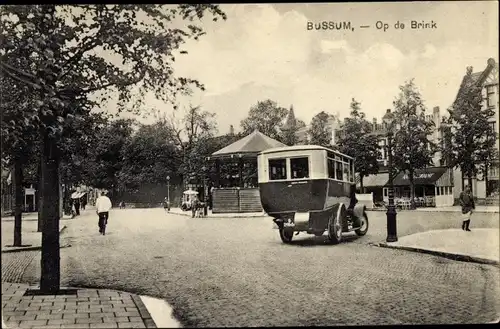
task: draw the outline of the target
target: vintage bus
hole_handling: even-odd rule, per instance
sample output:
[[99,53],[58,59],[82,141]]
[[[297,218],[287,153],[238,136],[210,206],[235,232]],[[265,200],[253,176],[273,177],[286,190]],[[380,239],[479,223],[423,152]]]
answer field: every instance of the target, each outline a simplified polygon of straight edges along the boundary
[[341,242],[343,232],[355,231],[358,236],[365,235],[368,229],[368,219],[365,205],[356,205],[356,198],[355,171],[353,158],[325,147],[313,145],[301,145],[275,148],[262,151],[258,156],[258,179],[261,202],[265,212],[272,217],[281,239],[285,243],[291,243],[294,233],[305,232],[319,236],[327,232],[329,240],[335,244]]

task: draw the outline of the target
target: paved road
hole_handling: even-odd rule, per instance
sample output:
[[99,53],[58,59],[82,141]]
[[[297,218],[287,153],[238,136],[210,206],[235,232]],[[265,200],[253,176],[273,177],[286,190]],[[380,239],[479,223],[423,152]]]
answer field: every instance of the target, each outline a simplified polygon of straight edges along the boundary
[[[162,209],[128,209],[111,212],[107,236],[99,236],[96,217],[85,214],[69,224],[63,239],[71,243],[73,247],[61,249],[63,285],[110,288],[163,298],[172,304],[180,321],[186,326],[202,327],[227,326],[274,326],[420,324],[471,323],[498,320],[500,311],[499,267],[454,261],[428,255],[369,246],[367,242],[384,240],[385,236],[385,214],[381,212],[370,213],[370,230],[366,237],[349,238],[347,242],[336,246],[328,245],[325,238],[300,234],[292,245],[282,245],[276,230],[271,229],[271,220],[263,218],[241,219],[196,219],[164,213]],[[460,219],[454,213],[435,213],[401,212],[398,217],[400,235],[460,225]],[[477,214],[471,227],[498,227],[497,214]],[[37,265],[39,257],[23,277],[23,281],[38,281]],[[14,254],[4,254],[1,261],[12,261]]]

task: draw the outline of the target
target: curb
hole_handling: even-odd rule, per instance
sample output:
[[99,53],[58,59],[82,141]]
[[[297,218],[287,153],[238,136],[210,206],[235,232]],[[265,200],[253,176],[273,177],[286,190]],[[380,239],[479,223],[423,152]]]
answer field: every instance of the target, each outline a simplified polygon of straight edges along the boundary
[[[43,248],[40,246],[32,246],[28,247],[21,247],[14,249],[6,250],[2,250],[1,253],[10,253],[26,251],[35,251],[40,250]],[[65,225],[60,229],[59,234],[62,234],[67,228],[67,226]],[[60,248],[64,248],[71,247],[70,243],[65,245],[61,245]]]
[[131,294],[132,299],[134,303],[139,311],[139,313],[147,329],[148,328],[157,328],[157,327],[151,315],[142,301],[139,295]]
[[371,243],[371,245],[384,248],[389,248],[422,253],[423,253],[450,259],[458,261],[469,262],[491,265],[500,265],[499,261],[492,260],[479,257],[472,256],[460,254],[456,254],[447,252],[438,251],[420,248],[413,247],[399,246],[394,246],[388,245],[385,241],[380,243]]
[[[244,214],[238,215],[228,216],[217,216],[217,214],[211,214],[204,217],[194,217],[196,220],[196,218],[205,219],[213,218],[222,219],[243,218],[266,218],[271,217],[266,215],[252,216],[245,216]],[[191,213],[183,213],[171,212],[167,212],[167,214],[171,214],[184,216],[193,218]],[[225,214],[221,213],[221,215]]]
[[[413,210],[397,210],[398,213],[403,212],[410,212],[429,213],[433,212],[442,213],[461,213],[461,211],[459,210],[420,210],[417,209]],[[500,210],[496,211],[477,211],[476,209],[475,213],[488,214],[496,214],[500,213]],[[385,212],[388,210],[386,209],[367,209],[368,212]]]

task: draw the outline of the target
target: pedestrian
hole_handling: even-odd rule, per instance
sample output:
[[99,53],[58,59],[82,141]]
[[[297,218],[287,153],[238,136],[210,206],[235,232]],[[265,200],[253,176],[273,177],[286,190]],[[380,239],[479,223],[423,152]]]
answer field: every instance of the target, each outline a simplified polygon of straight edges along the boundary
[[105,235],[105,231],[109,216],[109,211],[112,207],[112,204],[110,200],[105,194],[105,192],[101,192],[101,196],[97,198],[96,203],[96,214],[97,212],[99,218],[98,220],[99,232],[103,235]]
[[475,205],[472,193],[471,192],[470,186],[466,186],[464,190],[460,194],[459,199],[462,210],[463,220],[462,226],[462,230],[469,231],[471,231],[469,227],[471,218],[472,210],[475,209]]
[[75,212],[76,216],[79,216],[80,214],[80,201],[77,197],[75,200],[74,198],[74,202]]
[[87,196],[86,194],[83,198],[82,196],[81,205],[82,210],[85,210],[85,208],[87,204]]

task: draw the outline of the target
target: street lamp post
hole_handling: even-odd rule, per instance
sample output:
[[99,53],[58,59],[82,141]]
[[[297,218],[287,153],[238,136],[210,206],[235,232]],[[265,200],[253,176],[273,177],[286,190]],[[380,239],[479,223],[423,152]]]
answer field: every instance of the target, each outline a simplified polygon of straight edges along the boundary
[[170,192],[169,194],[170,187],[169,183],[170,179],[170,176],[167,176],[167,210],[170,211]]
[[206,184],[205,179],[206,181],[206,171],[207,169],[204,165],[202,168],[202,172],[203,178],[202,176],[203,186],[203,194],[204,216],[207,216],[208,212],[207,205],[207,197]]
[[384,116],[383,120],[386,125],[388,142],[388,150],[389,172],[389,186],[388,195],[389,203],[386,215],[387,217],[387,235],[386,242],[394,242],[398,241],[397,234],[397,214],[394,202],[393,167],[392,146],[393,129],[394,115],[388,109],[387,112]]

